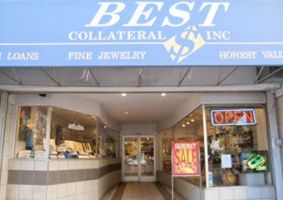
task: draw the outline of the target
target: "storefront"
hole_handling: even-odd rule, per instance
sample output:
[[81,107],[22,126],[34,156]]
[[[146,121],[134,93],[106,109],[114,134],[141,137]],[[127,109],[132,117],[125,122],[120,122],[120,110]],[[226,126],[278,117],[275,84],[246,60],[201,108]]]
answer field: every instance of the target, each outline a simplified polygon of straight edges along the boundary
[[[0,86],[1,96],[0,113],[1,199],[61,199],[65,198],[98,199],[110,188],[122,181],[157,181],[170,187],[171,153],[171,141],[191,140],[199,142],[201,155],[201,178],[175,178],[176,191],[188,199],[235,199],[266,199],[279,200],[283,199],[282,150],[282,81],[269,84],[264,83],[273,73],[263,76],[264,65],[277,67],[276,72],[282,70],[283,56],[283,34],[281,18],[283,7],[282,1],[276,0],[271,2],[263,1],[214,1],[135,1],[129,2],[122,0],[108,2],[95,0],[82,2],[32,1],[0,1]],[[134,93],[184,93],[189,97],[165,117],[157,121],[142,123],[135,126],[119,123],[96,99],[86,100],[79,94],[110,94],[123,92]],[[183,70],[165,74],[160,80],[151,74],[163,75],[164,70],[179,68]],[[69,73],[64,72],[65,67],[73,68]],[[163,69],[156,73],[151,67]],[[80,76],[75,73],[84,67]],[[127,84],[122,83],[124,79],[128,80]],[[120,76],[115,73],[120,70]]]
[[[204,199],[263,199],[268,198],[275,199],[274,182],[273,178],[270,145],[268,137],[270,137],[268,132],[266,110],[265,103],[242,103],[230,100],[226,103],[223,99],[221,104],[204,104],[200,106],[171,128],[164,131],[160,132],[160,137],[163,170],[158,172],[158,181],[164,184],[171,185],[171,141],[198,141],[200,145],[201,161],[201,171],[202,177],[179,178],[175,178],[175,189],[188,199],[200,199],[200,195]],[[203,188],[199,188],[201,184]],[[226,95],[223,95],[224,100]]]

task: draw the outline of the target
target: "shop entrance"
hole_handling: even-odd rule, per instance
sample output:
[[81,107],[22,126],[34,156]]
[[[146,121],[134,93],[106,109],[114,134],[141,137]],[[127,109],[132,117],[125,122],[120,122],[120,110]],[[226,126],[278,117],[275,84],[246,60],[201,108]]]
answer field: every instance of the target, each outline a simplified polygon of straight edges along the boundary
[[123,181],[126,182],[142,182],[155,181],[155,136],[124,136],[123,139],[123,163],[122,161]]

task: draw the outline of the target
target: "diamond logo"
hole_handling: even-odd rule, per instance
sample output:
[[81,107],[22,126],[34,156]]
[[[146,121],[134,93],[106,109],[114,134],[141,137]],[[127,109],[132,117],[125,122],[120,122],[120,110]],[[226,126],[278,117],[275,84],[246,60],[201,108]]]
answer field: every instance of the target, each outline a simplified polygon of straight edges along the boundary
[[196,26],[188,26],[183,32],[178,35],[176,35],[166,41],[165,41],[164,45],[166,49],[170,54],[171,59],[177,63],[179,63],[205,45],[205,41],[201,35],[197,30]]

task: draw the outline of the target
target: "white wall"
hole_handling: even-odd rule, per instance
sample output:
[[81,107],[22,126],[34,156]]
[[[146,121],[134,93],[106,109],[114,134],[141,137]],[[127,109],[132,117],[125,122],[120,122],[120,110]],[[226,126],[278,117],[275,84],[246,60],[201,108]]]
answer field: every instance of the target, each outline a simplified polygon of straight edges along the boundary
[[228,105],[235,104],[263,104],[266,102],[265,95],[264,93],[244,92],[238,92],[230,93],[227,92],[223,93],[196,93],[190,94],[187,100],[183,102],[183,104],[179,106],[175,113],[160,122],[159,121],[158,128],[159,130],[163,130],[172,127],[178,122],[184,118],[190,113],[196,109],[196,108],[202,104],[219,104],[223,105],[228,104]]
[[105,122],[111,128],[119,131],[120,129],[120,124],[113,119],[109,115],[100,104],[94,101],[69,94],[49,94],[48,93],[46,97],[41,97],[37,94],[13,94],[15,95],[10,95],[10,102],[14,103],[18,105],[26,105],[41,106],[46,105],[55,106],[83,113],[97,116]]

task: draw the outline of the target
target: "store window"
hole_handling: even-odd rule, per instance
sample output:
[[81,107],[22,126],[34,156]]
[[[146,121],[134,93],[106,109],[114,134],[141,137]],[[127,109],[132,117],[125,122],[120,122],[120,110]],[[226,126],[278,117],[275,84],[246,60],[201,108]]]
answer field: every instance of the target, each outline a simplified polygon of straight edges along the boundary
[[17,122],[17,127],[16,140],[15,147],[16,157],[21,158],[44,158],[49,156],[46,153],[46,148],[47,144],[46,137],[47,114],[48,107],[32,106],[21,106],[18,111]]
[[210,108],[206,108],[207,124],[208,157],[208,163],[209,167],[208,172],[208,184],[210,187],[219,186],[227,186],[246,185],[250,186],[271,184],[271,179],[269,161],[269,153],[267,133],[267,129],[265,111],[263,107],[255,108],[228,107],[230,108],[208,107]]
[[199,186],[201,180],[203,186],[205,184],[205,172],[204,139],[203,122],[202,111],[202,107],[198,107],[197,109],[188,115],[182,120],[177,123],[173,128],[160,132],[161,137],[162,147],[162,157],[163,171],[171,173],[171,155],[172,141],[195,141],[199,142],[201,158],[201,162],[200,164],[201,168],[201,172],[202,176],[200,181],[200,177],[192,177],[182,178],[193,184]]
[[50,158],[56,159],[57,158],[112,158],[118,155],[117,150],[118,145],[117,144],[119,136],[119,133],[111,129],[101,121],[98,117],[82,113],[60,108],[54,107],[52,110],[51,131],[50,144]]
[[162,153],[162,163],[163,171],[165,171],[169,173],[171,172],[171,152],[173,137],[173,128],[172,128],[165,130],[160,133],[161,137]]

